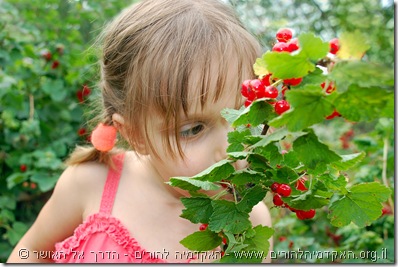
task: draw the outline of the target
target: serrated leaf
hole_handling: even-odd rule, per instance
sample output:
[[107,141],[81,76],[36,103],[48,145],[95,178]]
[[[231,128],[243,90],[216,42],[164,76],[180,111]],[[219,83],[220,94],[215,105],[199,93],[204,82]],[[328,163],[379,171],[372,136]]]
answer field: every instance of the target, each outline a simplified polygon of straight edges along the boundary
[[309,73],[315,71],[315,62],[327,55],[329,48],[328,43],[321,41],[323,40],[310,33],[304,33],[299,36],[300,49],[297,54],[292,54],[285,52],[266,52],[262,57],[269,72],[273,73],[273,76],[282,79],[304,77]]
[[343,160],[332,163],[331,166],[332,166],[339,170],[345,170],[349,169],[353,167],[357,164],[363,160],[366,155],[366,153],[362,151],[363,152],[347,155],[339,155],[343,158],[341,159]]
[[326,56],[329,51],[329,45],[328,43],[323,41],[321,38],[317,37],[312,33],[302,33],[298,38],[300,46],[300,50],[299,54],[305,55],[305,57],[310,59],[314,61],[316,61]]
[[244,140],[245,136],[247,136],[251,134],[249,129],[244,130],[246,131],[233,131],[228,133],[228,143],[230,144],[227,149],[227,152],[243,151],[244,150],[244,146],[242,144]]
[[330,174],[325,174],[320,177],[320,178],[327,188],[334,191],[341,192],[342,194],[346,194],[347,192],[346,188],[347,184],[347,182],[344,176],[340,175],[339,177],[335,178],[329,175]]
[[242,211],[243,212],[250,213],[253,207],[256,205],[265,198],[267,191],[262,188],[261,186],[257,185],[253,187],[249,189],[248,189],[242,198],[236,206],[238,210]]
[[249,245],[245,250],[261,251],[264,252],[264,257],[266,257],[268,253],[270,244],[269,240],[272,236],[274,233],[274,229],[271,228],[266,226],[258,225],[257,226],[253,228],[255,232],[254,236],[245,240],[245,244]]
[[273,111],[273,106],[266,102],[265,102],[263,98],[262,100],[258,100],[254,101],[251,105],[243,110],[243,111],[236,119],[232,124],[233,127],[236,127],[240,125],[244,125],[251,124],[251,126],[256,126],[265,123],[275,117],[275,113]]
[[192,197],[190,198],[181,198],[181,201],[185,207],[185,208],[180,216],[181,217],[187,219],[193,223],[208,223],[213,210],[211,203],[211,199],[210,199],[206,197]]
[[328,146],[320,142],[315,134],[311,131],[306,135],[300,137],[296,139],[293,143],[293,147],[299,161],[300,161],[309,168],[313,170],[317,168],[321,169],[326,169],[326,165],[336,161],[341,160],[341,157],[331,150],[330,150]]
[[232,124],[239,116],[241,114],[245,107],[243,105],[239,110],[227,108],[223,109],[221,112],[222,117],[230,124]]
[[293,198],[287,199],[283,198],[291,207],[296,208],[302,210],[307,210],[319,208],[328,205],[333,194],[332,192],[328,192],[326,187],[320,181],[316,181],[316,182],[311,189],[305,192],[300,192],[296,198],[292,192]]
[[328,216],[333,226],[340,227],[347,225],[352,222],[361,228],[371,224],[375,220],[381,216],[383,205],[380,203],[386,201],[391,194],[391,189],[377,182],[371,182],[369,183],[364,183],[355,185],[349,189],[349,192],[341,198],[333,202],[329,209],[330,211]]
[[269,160],[269,164],[273,167],[275,167],[283,161],[283,157],[281,153],[280,154],[278,148],[275,143],[271,143],[264,147],[259,147],[255,148],[253,152],[259,154],[263,156],[267,159]]
[[249,183],[256,183],[258,182],[266,176],[262,173],[257,172],[252,170],[241,170],[239,171],[238,171],[233,175],[231,179],[231,183],[238,186],[241,185],[245,185]]
[[364,88],[354,84],[352,84],[347,91],[341,94],[335,99],[334,103],[337,110],[343,117],[349,120],[354,121],[369,121],[379,117],[381,113],[391,98],[393,98],[393,93],[389,91],[382,89],[378,87]]
[[165,183],[172,185],[170,186],[178,187],[184,190],[191,191],[196,191],[200,189],[205,190],[217,190],[221,187],[212,182],[206,181],[201,181],[193,178],[187,177],[173,177],[168,180],[170,181]]
[[315,70],[315,64],[308,60],[305,55],[301,54],[292,55],[286,52],[273,52],[267,51],[263,56],[264,61],[267,63],[268,69],[274,76],[280,79],[286,79],[294,77],[302,77]]
[[299,131],[320,122],[324,121],[326,116],[330,115],[334,109],[333,104],[329,100],[325,94],[321,91],[319,86],[316,86],[318,90],[311,90],[316,85],[311,85],[299,90],[293,90],[286,92],[286,98],[292,108],[286,112],[269,122],[269,125],[275,127],[281,127],[285,125],[291,131]]
[[359,61],[355,60],[356,61],[343,61],[339,62],[334,66],[332,71],[328,75],[331,80],[335,81],[337,90],[340,92],[345,92],[350,84],[356,84],[361,87],[390,87],[394,86],[394,75],[393,70],[382,65],[375,64],[375,63]]
[[222,239],[218,234],[213,232],[207,229],[204,231],[199,231],[192,233],[194,234],[189,235],[180,241],[181,244],[190,250],[195,251],[201,252],[202,251],[208,251],[213,249],[217,247],[221,244],[222,240]]
[[217,201],[212,201],[212,205],[214,210],[209,222],[209,229],[215,232],[225,231],[233,234],[237,234],[242,232],[250,227],[251,227],[251,223],[249,219],[249,215],[246,213],[239,210],[234,202],[223,200],[215,200]]
[[228,159],[224,159],[212,165],[203,171],[196,175],[191,177],[192,178],[199,180],[204,181],[216,182],[226,178],[227,177],[235,171],[234,167],[230,164],[234,161],[232,161]]
[[288,130],[285,128],[281,128],[276,130],[270,134],[264,136],[260,136],[261,138],[262,139],[250,147],[254,148],[259,147],[266,146],[272,142],[281,140],[289,134]]
[[367,39],[365,34],[360,32],[361,31],[357,30],[354,32],[348,32],[342,33],[339,37],[339,45],[340,47],[338,53],[337,51],[337,56],[341,59],[361,59],[365,53],[370,47],[369,40]]
[[255,64],[254,62],[253,68],[255,75],[259,77],[263,76],[269,73],[267,69],[267,67],[266,63],[262,57],[258,57],[260,58],[257,58]]

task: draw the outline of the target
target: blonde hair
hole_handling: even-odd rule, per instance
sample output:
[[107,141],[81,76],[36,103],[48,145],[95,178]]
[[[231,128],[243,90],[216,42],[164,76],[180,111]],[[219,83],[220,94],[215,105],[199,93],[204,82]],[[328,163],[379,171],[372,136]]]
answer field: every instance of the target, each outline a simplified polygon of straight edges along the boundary
[[[102,113],[98,120],[112,125],[112,115],[117,112],[125,119],[129,145],[134,150],[137,145],[143,143],[153,154],[157,155],[149,136],[148,122],[155,112],[164,118],[165,128],[169,134],[174,132],[179,153],[181,153],[178,137],[178,125],[181,109],[186,115],[189,107],[189,91],[192,86],[192,74],[199,75],[199,84],[195,85],[202,107],[206,101],[216,101],[224,91],[229,90],[229,95],[235,96],[237,103],[241,98],[239,91],[242,80],[254,77],[252,66],[261,51],[258,41],[244,28],[231,7],[217,0],[144,0],[127,8],[108,25],[100,37],[102,43],[102,56],[100,61],[101,73],[100,85],[102,98]],[[93,160],[109,162],[109,158],[115,151],[108,152],[104,155],[92,148],[79,147],[71,156],[67,163],[72,164]],[[234,74],[233,88],[225,88],[228,69],[233,61],[238,72]],[[174,157],[170,139],[165,137],[164,144]],[[218,79],[215,83],[211,81],[214,76]],[[214,75],[214,69],[219,73]],[[209,88],[215,84],[215,88]]]

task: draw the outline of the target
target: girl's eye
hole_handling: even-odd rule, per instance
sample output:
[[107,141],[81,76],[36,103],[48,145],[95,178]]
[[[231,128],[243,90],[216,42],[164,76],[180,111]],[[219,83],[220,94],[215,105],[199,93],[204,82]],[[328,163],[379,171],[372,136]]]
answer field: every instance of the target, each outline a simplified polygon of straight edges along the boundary
[[205,125],[201,124],[197,123],[198,124],[191,124],[184,126],[180,132],[180,136],[184,138],[187,138],[194,137],[203,131],[205,127],[203,126]]

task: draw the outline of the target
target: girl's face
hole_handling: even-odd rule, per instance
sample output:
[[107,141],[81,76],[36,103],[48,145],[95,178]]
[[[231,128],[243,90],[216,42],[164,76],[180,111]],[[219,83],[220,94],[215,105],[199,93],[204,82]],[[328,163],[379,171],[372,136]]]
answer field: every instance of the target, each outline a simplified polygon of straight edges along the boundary
[[[226,158],[226,150],[228,145],[227,138],[228,132],[232,130],[230,126],[227,122],[221,115],[221,111],[225,108],[239,108],[243,102],[237,105],[236,96],[237,91],[233,86],[232,79],[227,80],[226,88],[230,88],[231,92],[225,90],[217,101],[214,102],[210,100],[201,109],[200,97],[192,97],[188,103],[190,104],[187,116],[182,113],[180,122],[177,128],[179,129],[178,136],[184,157],[179,155],[175,141],[174,131],[170,131],[169,139],[175,151],[175,159],[169,155],[164,145],[164,136],[168,131],[163,128],[163,123],[162,118],[158,116],[151,120],[151,128],[152,142],[157,151],[159,158],[151,157],[153,165],[158,173],[164,181],[168,181],[170,177],[179,176],[193,176],[221,160]],[[234,166],[239,168],[241,166]]]

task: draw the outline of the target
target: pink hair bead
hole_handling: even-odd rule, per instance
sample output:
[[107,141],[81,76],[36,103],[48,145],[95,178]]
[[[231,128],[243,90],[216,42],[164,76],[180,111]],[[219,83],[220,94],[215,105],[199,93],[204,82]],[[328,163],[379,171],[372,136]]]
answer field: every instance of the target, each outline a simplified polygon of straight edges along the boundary
[[92,133],[91,138],[91,142],[96,149],[100,151],[105,152],[110,150],[114,147],[116,140],[117,133],[117,129],[113,126],[109,126],[102,123],[99,123]]

